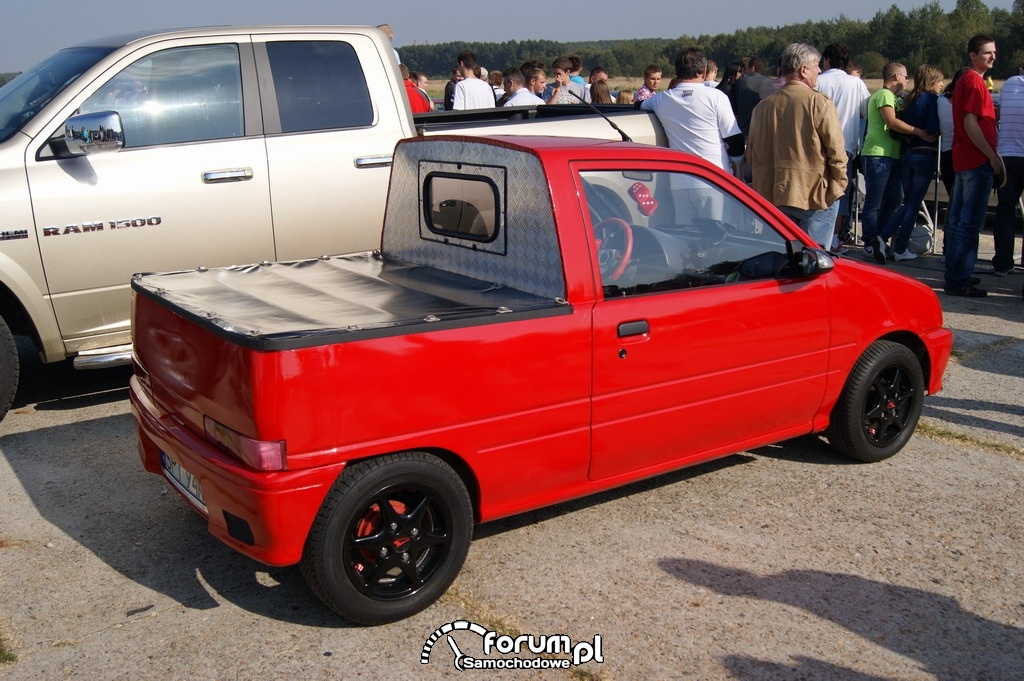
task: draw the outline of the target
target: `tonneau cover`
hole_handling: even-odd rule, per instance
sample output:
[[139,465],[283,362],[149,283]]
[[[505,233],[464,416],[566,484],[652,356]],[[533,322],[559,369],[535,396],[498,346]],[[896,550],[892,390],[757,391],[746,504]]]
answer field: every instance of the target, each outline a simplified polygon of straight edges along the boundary
[[308,260],[156,274],[136,274],[131,282],[134,291],[171,309],[232,342],[260,351],[284,350],[395,334],[427,331],[522,317],[569,313],[565,300],[546,298],[437,269],[387,258],[377,252]]

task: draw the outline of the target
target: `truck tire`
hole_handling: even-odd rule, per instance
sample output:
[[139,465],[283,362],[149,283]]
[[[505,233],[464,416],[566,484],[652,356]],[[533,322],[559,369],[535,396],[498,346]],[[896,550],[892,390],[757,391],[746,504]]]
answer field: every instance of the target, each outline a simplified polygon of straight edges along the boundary
[[18,387],[20,372],[20,367],[18,351],[14,338],[5,320],[0,316],[0,421],[6,416],[14,400]]
[[352,622],[372,625],[387,623],[413,615],[431,605],[448,589],[463,565],[472,536],[473,509],[466,487],[452,468],[435,457],[419,452],[405,452],[357,462],[348,466],[332,487],[315,519],[306,543],[300,569],[311,590],[330,608]]
[[870,345],[854,366],[832,414],[827,436],[831,445],[844,454],[864,462],[877,462],[893,456],[908,442],[915,429],[922,411],[925,388],[922,368],[916,355],[906,346],[888,341],[877,341]]

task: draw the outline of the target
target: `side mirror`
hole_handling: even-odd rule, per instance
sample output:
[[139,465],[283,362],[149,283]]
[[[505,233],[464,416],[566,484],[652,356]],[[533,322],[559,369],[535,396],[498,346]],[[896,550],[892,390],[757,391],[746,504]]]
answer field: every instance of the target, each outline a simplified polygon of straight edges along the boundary
[[792,240],[787,243],[787,247],[794,272],[801,276],[815,276],[830,271],[834,269],[834,261],[830,255],[824,251],[819,249],[807,248],[801,241]]
[[784,277],[805,277],[814,276],[834,269],[834,260],[822,250],[806,248],[802,242],[795,240],[787,242],[787,252],[768,251],[748,258],[739,263],[736,272],[737,280],[751,280]]
[[68,153],[72,156],[79,156],[97,153],[116,152],[124,147],[124,136],[122,123],[119,114],[113,111],[104,111],[71,116],[65,123],[64,140]]

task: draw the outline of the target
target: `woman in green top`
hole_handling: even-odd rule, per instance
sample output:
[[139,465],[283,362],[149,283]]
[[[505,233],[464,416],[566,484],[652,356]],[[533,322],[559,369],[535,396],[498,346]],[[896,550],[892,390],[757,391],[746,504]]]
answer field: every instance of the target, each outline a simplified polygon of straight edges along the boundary
[[861,153],[865,178],[865,195],[862,222],[862,237],[866,253],[874,258],[880,264],[884,264],[889,254],[889,247],[879,233],[879,224],[890,218],[901,205],[903,196],[899,167],[901,152],[901,142],[890,134],[890,130],[904,134],[914,134],[932,142],[935,137],[897,118],[898,104],[896,95],[907,88],[908,69],[901,63],[888,63],[883,70],[883,87],[872,95],[867,104],[867,128],[864,145]]

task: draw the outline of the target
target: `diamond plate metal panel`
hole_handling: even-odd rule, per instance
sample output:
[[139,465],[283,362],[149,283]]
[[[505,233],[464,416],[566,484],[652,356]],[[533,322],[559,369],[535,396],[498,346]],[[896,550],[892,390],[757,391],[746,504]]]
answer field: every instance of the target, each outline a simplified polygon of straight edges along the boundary
[[[544,170],[538,158],[530,153],[505,146],[442,138],[401,145],[397,149],[393,168],[382,242],[385,257],[431,266],[547,298],[565,298],[565,285],[561,254]],[[486,177],[499,188],[499,210],[503,211],[497,239],[490,244],[452,237],[441,243],[434,234],[427,240],[421,236],[428,232],[424,215],[422,181],[428,172],[437,170]]]

